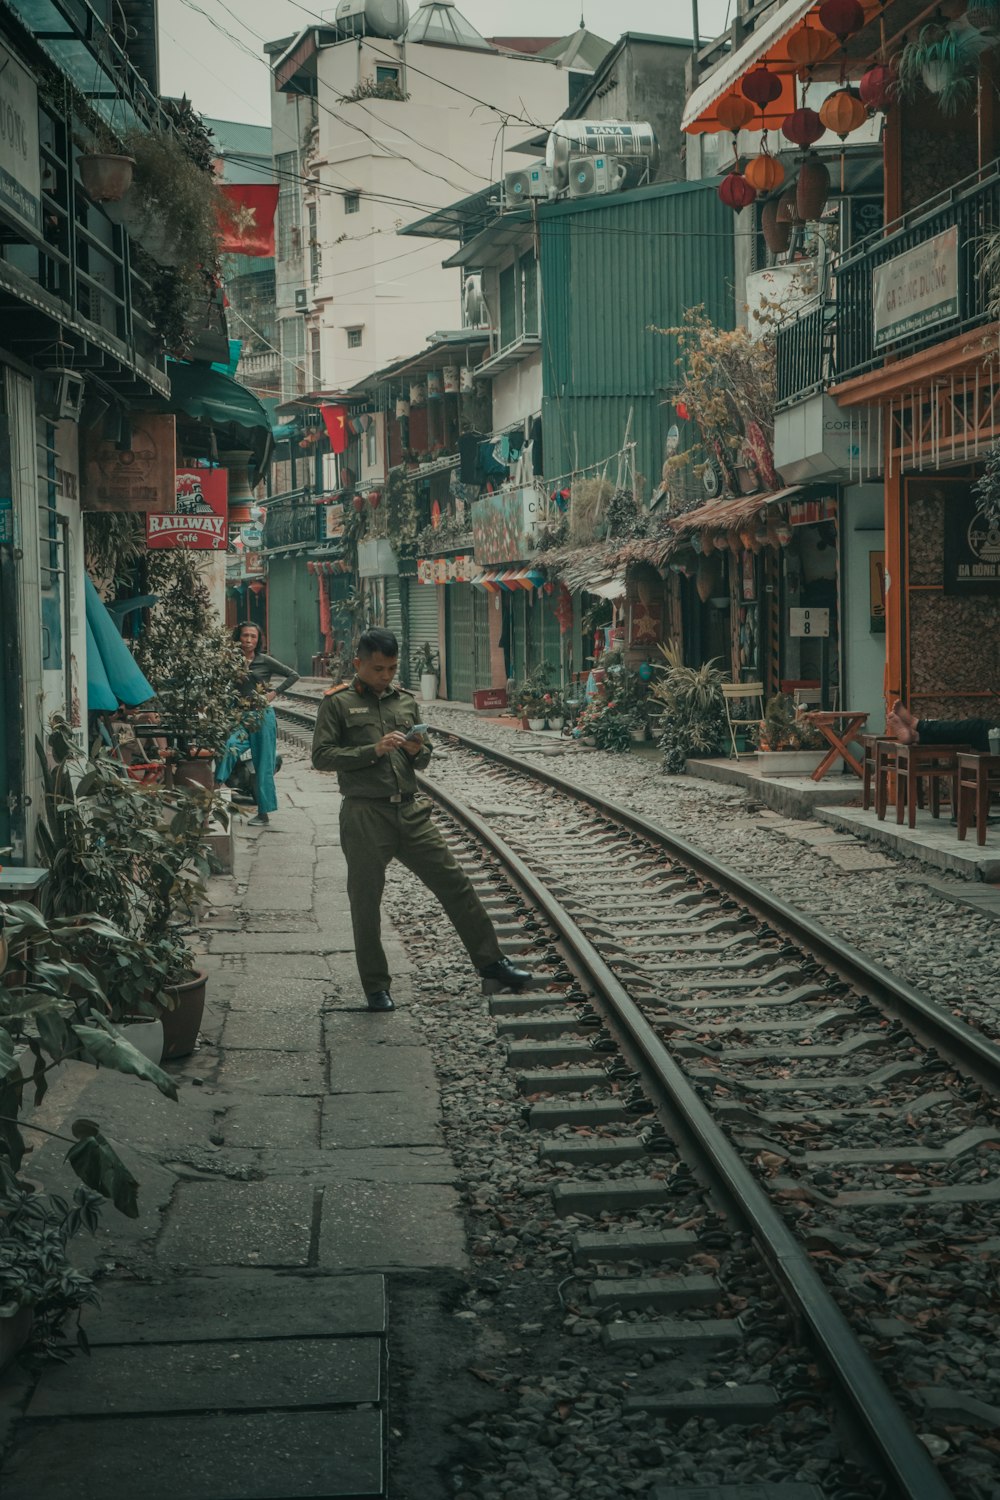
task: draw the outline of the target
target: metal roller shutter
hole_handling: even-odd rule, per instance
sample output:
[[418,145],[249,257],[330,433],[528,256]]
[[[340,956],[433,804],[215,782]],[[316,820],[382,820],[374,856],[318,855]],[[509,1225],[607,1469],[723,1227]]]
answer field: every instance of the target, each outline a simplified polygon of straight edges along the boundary
[[385,577],[384,585],[385,627],[395,635],[399,644],[401,655],[403,652],[403,609],[400,585],[398,577]]
[[473,627],[475,650],[475,689],[483,689],[492,687],[491,644],[491,630],[499,637],[501,618],[500,612],[494,609],[494,596],[474,587],[470,592],[472,597]]
[[473,590],[469,584],[456,583],[446,586],[447,693],[450,700],[471,702],[476,683],[475,640],[473,624]]
[[406,604],[408,631],[408,648],[410,660],[406,663],[410,677],[409,686],[419,689],[419,672],[414,673],[410,664],[414,656],[421,651],[425,643],[429,643],[433,651],[440,652],[439,627],[439,586],[420,584],[410,579]]

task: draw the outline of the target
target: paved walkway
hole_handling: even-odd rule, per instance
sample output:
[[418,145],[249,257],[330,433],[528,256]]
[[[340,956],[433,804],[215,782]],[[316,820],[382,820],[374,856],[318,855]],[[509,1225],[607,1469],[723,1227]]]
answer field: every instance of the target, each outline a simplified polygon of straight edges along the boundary
[[[199,1051],[171,1069],[180,1086],[177,1105],[141,1082],[71,1066],[33,1118],[63,1132],[78,1114],[97,1120],[118,1143],[141,1186],[139,1221],[106,1210],[96,1262],[107,1271],[101,1306],[84,1319],[94,1351],[33,1379],[19,1371],[0,1380],[0,1444],[13,1439],[0,1475],[3,1500],[296,1500],[303,1496],[367,1497],[385,1494],[387,1278],[456,1277],[466,1262],[451,1161],[443,1146],[435,1075],[415,1022],[407,1013],[407,964],[394,933],[387,944],[402,1008],[390,1017],[360,1011],[332,781],[291,758],[278,779],[282,805],[267,831],[238,831],[234,879],[217,880],[203,933],[210,1005]],[[31,1157],[28,1172],[72,1190],[59,1142],[51,1141]]]

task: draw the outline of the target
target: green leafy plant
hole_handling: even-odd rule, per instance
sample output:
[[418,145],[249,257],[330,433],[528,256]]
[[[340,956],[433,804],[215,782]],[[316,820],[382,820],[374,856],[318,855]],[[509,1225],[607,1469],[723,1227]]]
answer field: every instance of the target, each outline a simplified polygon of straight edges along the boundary
[[432,648],[429,642],[425,642],[412,656],[411,665],[413,672],[417,675],[431,675],[438,676],[440,671],[440,657],[439,652]]
[[819,749],[824,747],[824,739],[811,725],[806,716],[807,710],[797,707],[790,695],[778,694],[771,698],[765,706],[765,718],[759,725],[751,728],[750,737],[759,749],[771,751],[790,751]]
[[933,95],[942,114],[952,116],[974,99],[980,60],[989,42],[981,33],[973,29],[960,29],[948,24],[932,22],[921,28],[915,39],[906,42],[898,56],[897,65],[898,88],[902,97],[915,97],[922,86]]
[[659,727],[658,743],[664,755],[664,770],[671,774],[683,773],[688,757],[714,753],[722,742],[726,729],[725,706],[721,687],[726,678],[712,660],[694,669],[685,665],[678,646],[672,643],[659,647],[664,661],[658,666],[649,691],[658,712],[657,720]]
[[84,1228],[94,1234],[99,1224],[100,1195],[82,1187],[75,1190],[72,1205],[61,1197],[37,1191],[19,1181],[0,1160],[0,1319],[12,1318],[18,1313],[30,1309],[33,1319],[29,1352],[65,1359],[68,1353],[61,1341],[63,1326],[70,1314],[77,1313],[77,1344],[87,1352],[88,1345],[80,1323],[80,1309],[99,1300],[93,1279],[70,1262],[67,1243]]

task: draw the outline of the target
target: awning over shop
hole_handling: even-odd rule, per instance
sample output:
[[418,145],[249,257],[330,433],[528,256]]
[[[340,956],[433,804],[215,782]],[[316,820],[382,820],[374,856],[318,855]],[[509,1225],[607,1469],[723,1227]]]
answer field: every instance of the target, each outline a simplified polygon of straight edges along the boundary
[[102,601],[89,577],[85,576],[85,607],[87,650],[87,706],[90,713],[115,711],[120,703],[130,707],[146,702],[154,696],[154,690],[141,671],[119,632],[114,620]]
[[793,499],[801,493],[801,486],[794,486],[767,494],[759,494],[723,500],[714,500],[693,510],[670,519],[670,527],[679,535],[684,535],[696,530],[735,531],[760,515],[770,506]]
[[[782,85],[778,97],[763,108],[756,106],[747,130],[776,129],[797,106],[796,73],[800,65],[789,56],[789,39],[805,31],[815,31],[829,44],[828,60],[833,71],[824,76],[835,77],[856,72],[858,56],[870,57],[878,42],[871,43],[866,28],[879,17],[883,8],[879,0],[860,0],[865,14],[864,28],[851,38],[846,48],[840,47],[818,20],[819,0],[785,0],[774,7],[738,47],[731,51],[690,95],[682,117],[682,129],[693,134],[716,133],[728,128],[719,121],[717,108],[721,100],[732,92],[743,98],[738,84],[753,68],[766,65]],[[820,70],[813,68],[814,78]]]
[[168,367],[171,383],[170,408],[181,412],[194,421],[206,423],[218,432],[232,431],[231,447],[252,446],[258,474],[268,465],[272,444],[272,418],[256,394],[220,371],[205,365],[171,361]]
[[520,569],[512,568],[504,570],[488,570],[472,580],[474,585],[493,593],[498,593],[504,591],[515,592],[522,589],[528,590],[542,586],[545,580],[545,574],[540,569]]

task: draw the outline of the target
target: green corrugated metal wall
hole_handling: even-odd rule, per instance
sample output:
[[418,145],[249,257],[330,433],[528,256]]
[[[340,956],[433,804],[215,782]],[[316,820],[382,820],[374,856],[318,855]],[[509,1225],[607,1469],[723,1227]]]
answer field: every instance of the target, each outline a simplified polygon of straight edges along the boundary
[[665,327],[681,323],[685,309],[702,303],[716,325],[732,328],[735,320],[733,214],[721,204],[714,184],[662,184],[614,199],[562,203],[540,213],[543,298],[544,396],[543,409],[546,476],[554,477],[600,461],[621,448],[630,407],[633,411],[633,435],[646,498],[659,481],[666,435],[674,414],[662,405],[665,390],[677,382],[675,342],[649,331],[649,325]]
[[303,674],[312,672],[312,656],[323,648],[319,628],[318,593],[316,579],[308,573],[305,557],[296,556],[288,558],[271,558],[268,569],[268,617],[270,653]]

